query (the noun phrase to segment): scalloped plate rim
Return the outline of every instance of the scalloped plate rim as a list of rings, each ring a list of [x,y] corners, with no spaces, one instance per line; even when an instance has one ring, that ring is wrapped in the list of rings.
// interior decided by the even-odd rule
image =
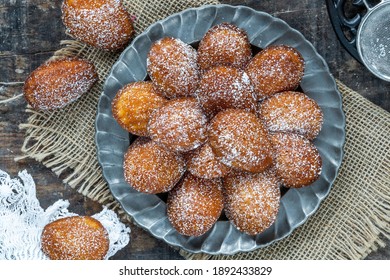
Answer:
[[[196,250],[186,248],[180,243],[167,241],[164,237],[170,234],[171,230],[166,233],[163,237],[157,235],[139,221],[134,221],[137,225],[146,230],[155,237],[163,240],[172,246],[181,248],[191,253],[205,253],[213,255],[219,254],[230,255],[242,252],[247,252],[266,247],[275,242],[288,236],[298,227],[305,223],[309,217],[313,215],[318,209],[323,201],[328,195],[332,187],[334,182],[338,175],[344,154],[345,134],[345,116],[342,107],[342,98],[335,81],[329,70],[327,63],[318,53],[313,45],[297,30],[292,28],[283,20],[262,11],[258,11],[249,7],[240,5],[236,6],[225,4],[220,4],[216,5],[205,5],[195,8],[190,8],[171,15],[152,24],[136,37],[126,49],[122,52],[117,60],[113,65],[104,83],[102,94],[111,99],[106,93],[107,89],[107,82],[110,77],[114,76],[113,73],[117,66],[121,61],[129,50],[133,48],[134,44],[140,36],[144,36],[157,24],[161,24],[173,18],[181,15],[192,10],[193,11],[201,12],[203,10],[212,8],[217,10],[223,8],[228,8],[236,11],[238,9],[245,9],[259,16],[269,17],[274,21],[280,22],[288,27],[289,31],[292,31],[301,38],[305,44],[312,48],[316,58],[320,60],[327,75],[331,78],[332,84],[332,91],[336,92],[336,96],[338,96],[339,105],[336,109],[341,110],[341,120],[340,118],[342,135],[338,147],[339,149],[338,154],[339,158],[335,166],[335,175],[329,182],[329,186],[322,198],[317,197],[318,202],[314,208],[306,215],[304,219],[295,224],[287,233],[282,236],[275,238],[269,242],[264,244],[257,244],[255,235],[254,238],[254,245],[245,250],[238,248],[227,252],[220,249],[212,252],[202,249],[202,245]],[[95,142],[97,146],[97,156],[104,175],[104,167],[100,160],[98,140],[99,137],[99,133],[95,133]],[[101,111],[101,98],[99,98],[95,126],[96,131],[98,132],[97,125]],[[121,200],[114,196],[128,215],[129,214],[125,209],[126,207]],[[111,192],[111,187],[105,175],[102,177],[104,177],[108,184]],[[219,248],[223,248],[223,243],[222,243]]]

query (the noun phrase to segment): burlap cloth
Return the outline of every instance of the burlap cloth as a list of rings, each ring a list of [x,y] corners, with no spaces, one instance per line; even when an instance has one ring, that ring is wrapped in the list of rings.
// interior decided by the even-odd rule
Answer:
[[[384,246],[384,240],[390,237],[390,164],[389,160],[390,142],[390,114],[367,100],[337,80],[343,99],[343,107],[346,117],[346,133],[345,154],[342,166],[330,194],[321,205],[318,211],[302,226],[297,229],[288,237],[266,248],[231,256],[220,256],[196,255],[181,251],[182,256],[191,259],[207,258],[218,259],[226,258],[233,259],[361,259],[380,246]],[[26,137],[22,149],[26,157],[34,158],[53,170],[58,175],[65,177],[64,181],[84,195],[110,207],[123,214],[118,203],[114,200],[104,179],[97,159],[94,139],[95,133],[94,125],[98,100],[100,96],[105,78],[118,56],[89,47],[75,41],[64,41],[64,48],[56,52],[54,56],[72,56],[77,55],[93,61],[99,71],[100,81],[89,93],[84,95],[81,99],[62,110],[53,112],[37,112],[28,107],[27,111],[31,114],[26,124],[19,125],[25,131]],[[125,5],[133,16],[137,34],[155,21],[186,8],[218,3],[218,1],[199,0],[195,1],[180,0],[176,1],[136,1],[124,0]]]

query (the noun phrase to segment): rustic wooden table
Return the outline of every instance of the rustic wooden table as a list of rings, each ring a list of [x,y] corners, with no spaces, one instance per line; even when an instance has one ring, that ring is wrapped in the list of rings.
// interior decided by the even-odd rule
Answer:
[[[16,96],[22,92],[23,82],[28,74],[52,55],[55,50],[59,49],[61,40],[67,38],[61,19],[60,5],[62,1],[34,0],[0,0],[0,100]],[[292,27],[298,30],[312,43],[327,62],[331,72],[335,77],[373,102],[388,111],[390,110],[390,102],[389,83],[382,81],[371,74],[341,46],[332,28],[328,15],[325,1],[300,0],[282,1],[238,1],[230,0],[221,2],[235,5],[242,4],[271,14],[284,20]],[[77,213],[91,215],[101,210],[101,206],[79,194],[61,181],[53,172],[34,160],[28,158],[15,163],[14,158],[21,155],[20,149],[24,140],[24,132],[18,129],[19,124],[26,122],[28,115],[25,111],[26,101],[22,98],[17,98],[11,102],[0,105],[0,168],[15,177],[18,171],[25,169],[34,177],[37,187],[37,195],[44,209],[59,199],[67,199],[70,203],[70,210]],[[116,254],[112,259],[182,259],[181,255],[163,242],[157,240],[144,231],[132,225],[131,243],[125,248]],[[386,247],[370,254],[367,259],[390,259],[390,241]]]

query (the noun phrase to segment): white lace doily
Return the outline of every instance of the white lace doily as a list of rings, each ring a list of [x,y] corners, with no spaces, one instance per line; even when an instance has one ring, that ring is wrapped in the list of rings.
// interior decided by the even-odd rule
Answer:
[[[59,200],[45,210],[41,208],[37,198],[34,180],[25,170],[18,174],[20,179],[16,178],[12,179],[6,172],[0,170],[0,260],[29,260],[27,259],[42,260],[47,259],[47,256],[42,252],[40,239],[42,231],[45,225],[59,218],[77,215],[68,211],[69,202],[64,200]],[[92,216],[101,222],[108,232],[110,243],[109,250],[105,258],[106,260],[128,244],[130,240],[130,229],[120,222],[115,212],[104,207],[102,211]]]

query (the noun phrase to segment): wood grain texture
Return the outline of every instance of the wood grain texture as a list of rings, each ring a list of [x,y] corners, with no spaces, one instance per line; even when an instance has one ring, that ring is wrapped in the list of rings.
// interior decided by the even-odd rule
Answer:
[[[52,55],[54,51],[60,48],[60,41],[68,38],[61,20],[60,1],[34,0],[0,0],[0,100],[16,96],[22,92],[23,82],[29,73]],[[220,2],[236,5],[243,4],[268,13],[284,20],[292,27],[298,30],[312,43],[327,62],[333,76],[386,110],[390,111],[390,104],[389,83],[382,81],[374,76],[344,50],[335,35],[328,17],[325,1],[296,0],[286,1],[268,1],[222,1]],[[15,163],[14,158],[22,155],[20,150],[24,139],[24,131],[19,130],[19,124],[27,122],[28,115],[25,111],[26,102],[22,97],[6,104],[0,104],[0,168],[15,177],[18,171],[25,169],[34,177],[37,187],[37,195],[42,207],[46,208],[59,199],[67,199],[70,203],[70,210],[81,215],[91,215],[100,211],[102,206],[86,198],[69,187],[50,170],[34,160],[27,158]],[[130,244],[118,253],[111,259],[182,259],[177,251],[161,241],[154,238],[143,230],[130,224],[132,232]],[[369,255],[367,259],[390,259],[390,241],[387,246]]]

